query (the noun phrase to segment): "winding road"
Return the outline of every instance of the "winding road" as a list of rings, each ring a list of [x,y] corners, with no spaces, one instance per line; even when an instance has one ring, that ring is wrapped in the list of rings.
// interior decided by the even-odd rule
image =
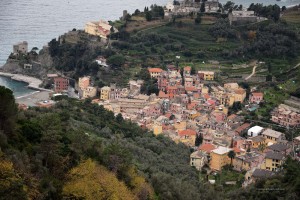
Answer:
[[[251,74],[247,77],[244,79],[246,80],[250,79],[254,74],[255,76],[257,66],[254,66]]]

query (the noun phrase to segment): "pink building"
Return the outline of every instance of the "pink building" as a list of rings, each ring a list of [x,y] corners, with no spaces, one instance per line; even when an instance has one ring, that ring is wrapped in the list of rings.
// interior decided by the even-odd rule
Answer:
[[[295,127],[293,126],[299,127],[300,125],[300,114],[299,109],[295,109],[289,106],[282,104],[281,103],[278,107],[273,110],[271,120],[274,122],[284,126]]]
[[[252,94],[251,92],[249,99],[250,103],[254,103],[259,104],[262,100],[263,102],[263,93],[259,92],[253,92]]]
[[[56,92],[60,92],[67,91],[69,86],[69,80],[67,78],[59,77],[55,77],[54,80],[54,91]]]

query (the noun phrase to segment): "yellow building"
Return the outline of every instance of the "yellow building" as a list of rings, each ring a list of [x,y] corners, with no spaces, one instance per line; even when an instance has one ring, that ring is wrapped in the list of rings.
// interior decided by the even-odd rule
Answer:
[[[174,123],[174,126],[175,130],[179,131],[186,130],[187,122],[185,121],[182,121]]]
[[[178,134],[179,138],[180,142],[181,142],[189,146],[193,146],[195,145],[195,141],[197,132],[195,130],[189,129],[185,129],[187,130],[179,131]]]
[[[91,35],[98,36],[102,38],[107,39],[107,37],[110,33],[112,27],[108,22],[101,20],[100,21],[94,22],[90,22],[86,23],[85,28],[85,32]],[[115,32],[117,32],[116,28],[115,30],[114,28]]]
[[[267,145],[266,140],[264,137],[260,136],[256,136],[251,138],[247,139],[250,141],[251,141],[252,146],[250,147],[254,148],[258,148],[262,145]]]
[[[156,135],[161,134],[163,130],[162,125],[156,124],[155,123],[152,127],[153,129],[153,133]]]
[[[198,71],[198,76],[199,74],[200,79],[207,80],[214,80],[214,75],[216,74],[212,71]]]
[[[106,101],[104,100],[109,100],[111,88],[107,86],[105,86],[101,88],[101,90],[100,99]]]
[[[196,111],[192,111],[190,112],[189,112],[187,117],[189,120],[193,120],[199,116],[200,116],[200,113]]]
[[[239,102],[237,101],[242,102],[245,100],[246,96],[246,90],[242,88],[238,88],[240,89],[236,89],[234,92],[235,102]]]
[[[203,86],[201,92],[203,94],[208,94],[209,92],[209,88],[207,86]]]
[[[98,88],[89,86],[83,89],[82,90],[82,99],[88,98],[92,98],[96,96],[97,92],[97,89]]]
[[[283,154],[275,152],[267,152],[265,158],[264,162],[261,166],[261,169],[265,169],[271,171],[276,171],[280,170],[280,169],[284,162],[285,158]]]
[[[226,147],[220,146],[216,149],[211,151],[210,155],[211,159],[210,163],[210,167],[212,170],[216,170],[220,171],[224,165],[230,164],[230,158],[228,157],[228,153],[231,149]]]

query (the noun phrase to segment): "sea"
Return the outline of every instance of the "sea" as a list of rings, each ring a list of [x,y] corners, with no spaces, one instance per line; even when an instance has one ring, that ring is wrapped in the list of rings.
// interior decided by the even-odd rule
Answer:
[[[137,9],[143,10],[145,6],[150,6],[151,4],[166,5],[170,0],[84,0],[27,0],[0,0],[0,66],[4,65],[12,49],[13,44],[23,41],[27,41],[29,45],[29,50],[34,47],[38,47],[40,49],[50,41],[51,39],[56,38],[60,35],[75,28],[78,29],[84,29],[85,22],[102,19],[107,20],[115,20],[122,16],[123,10],[127,10],[129,13],[133,13]],[[264,5],[277,4],[280,6],[287,6],[300,4],[300,0],[284,0],[280,1],[274,0],[230,0],[239,5],[241,4],[245,7],[247,7],[252,3],[263,3]],[[0,77],[0,85],[3,84],[5,78]],[[223,4],[227,2],[227,0],[219,0],[219,2]]]
[[[15,98],[19,98],[25,96],[29,94],[34,93],[37,91],[27,88],[28,84],[24,82],[12,80],[10,77],[6,77],[0,76],[0,86],[3,86],[12,90],[14,94]],[[0,97],[1,99],[1,95]]]

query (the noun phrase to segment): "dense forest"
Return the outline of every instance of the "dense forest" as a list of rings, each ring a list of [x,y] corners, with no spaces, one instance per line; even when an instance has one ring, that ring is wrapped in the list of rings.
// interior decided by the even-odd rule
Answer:
[[[269,180],[263,180],[245,189],[229,190],[225,187],[215,186],[199,180],[199,174],[195,169],[189,166],[190,149],[182,144],[177,144],[163,136],[155,136],[150,132],[140,128],[135,124],[126,120],[120,115],[114,116],[112,112],[106,110],[101,106],[91,104],[89,100],[82,102],[70,99],[61,100],[51,109],[37,108],[31,108],[26,111],[18,111],[11,91],[0,86],[0,123],[1,127],[0,138],[0,199],[136,199],[176,199],[180,200],[199,199],[264,199],[268,197],[275,199],[281,197],[296,200],[300,190],[300,176],[299,163],[290,159],[287,161],[283,175]],[[279,186],[282,190],[274,192],[266,192],[263,188],[269,188],[274,185]]]

